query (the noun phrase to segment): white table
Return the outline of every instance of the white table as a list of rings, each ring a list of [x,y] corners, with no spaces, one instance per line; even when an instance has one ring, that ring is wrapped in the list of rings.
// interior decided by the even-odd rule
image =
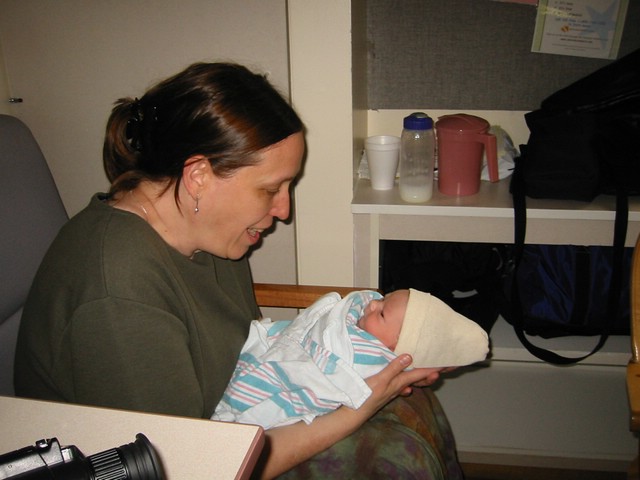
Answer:
[[[206,420],[160,415],[6,397],[0,397],[0,455],[31,445],[41,439],[56,437],[62,446],[75,445],[86,456],[134,442],[137,433],[143,433],[155,448],[162,461],[167,478],[175,480],[228,479],[248,479],[264,444],[264,431],[260,426],[225,423]]]

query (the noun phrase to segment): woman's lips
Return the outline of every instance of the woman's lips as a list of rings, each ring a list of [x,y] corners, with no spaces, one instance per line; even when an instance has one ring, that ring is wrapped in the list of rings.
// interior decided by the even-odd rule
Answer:
[[[263,230],[261,229],[251,228],[247,228],[247,232],[250,238],[253,243],[257,243],[260,239],[261,234]]]

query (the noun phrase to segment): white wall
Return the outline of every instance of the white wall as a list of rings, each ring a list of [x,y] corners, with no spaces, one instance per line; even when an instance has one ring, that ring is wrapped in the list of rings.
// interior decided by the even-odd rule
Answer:
[[[147,87],[196,61],[230,60],[245,64],[259,71],[270,72],[270,79],[286,94],[289,89],[286,0],[183,0],[87,1],[81,0],[3,0],[0,18],[0,44],[3,48],[10,94],[24,98],[24,103],[10,106],[10,110],[31,127],[48,161],[68,213],[72,215],[84,207],[94,192],[106,190],[108,184],[102,169],[101,152],[105,123],[114,101],[122,96],[141,96]],[[251,259],[256,279],[260,281],[295,281],[294,227],[279,224],[276,233],[266,238],[265,245]],[[4,91],[0,74],[0,96]]]
[[[340,0],[289,0],[289,24],[292,100],[308,128],[307,140],[308,156],[303,176],[296,189],[296,230],[298,254],[298,276],[300,283],[353,286],[353,223],[350,207],[352,196],[352,172],[354,131],[353,118],[351,35],[351,2]]]
[[[210,1],[206,0],[147,0],[104,2],[87,2],[80,0],[3,0],[0,33],[12,92],[26,101],[14,110],[35,132],[49,161],[67,209],[72,215],[86,204],[88,196],[106,185],[100,162],[104,126],[113,102],[122,95],[140,96],[150,85],[196,61],[230,59],[270,72],[272,80],[283,90],[288,91],[288,69],[285,0]]]
[[[353,285],[353,230],[350,210],[353,155],[366,130],[366,112],[361,112],[355,124],[352,108],[351,2],[340,0],[317,1],[313,0],[182,0],[148,0],[96,2],[77,0],[3,0],[0,18],[0,42],[4,51],[10,94],[24,98],[24,103],[9,108],[32,128],[46,156],[68,212],[73,215],[86,204],[90,195],[107,187],[100,160],[104,125],[113,101],[122,96],[139,94],[155,81],[175,72],[194,61],[229,59],[270,71],[273,82],[287,92],[290,63],[294,104],[307,125],[309,154],[305,173],[296,192],[298,275],[300,283]],[[296,281],[294,227],[280,224],[277,230],[251,258],[255,279],[259,281]],[[364,23],[364,0],[357,0],[357,20]]]

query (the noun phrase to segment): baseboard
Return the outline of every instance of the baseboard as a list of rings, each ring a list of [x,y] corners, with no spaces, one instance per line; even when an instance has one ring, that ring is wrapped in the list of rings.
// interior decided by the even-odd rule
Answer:
[[[625,472],[615,471],[598,471],[579,469],[568,469],[562,468],[518,466],[509,465],[481,464],[461,463],[464,474],[465,480],[635,480],[634,477],[630,476]]]
[[[504,453],[459,451],[458,454],[459,461],[463,464],[492,465],[558,469],[609,472],[626,472],[628,471],[633,459],[604,459],[572,458],[548,456],[532,455],[513,453]]]

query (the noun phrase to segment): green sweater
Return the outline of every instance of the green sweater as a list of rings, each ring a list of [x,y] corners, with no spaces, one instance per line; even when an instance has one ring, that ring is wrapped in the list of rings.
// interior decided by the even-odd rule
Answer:
[[[110,207],[95,196],[87,208],[74,217],[61,231],[41,264],[24,309],[16,352],[15,385],[17,395],[51,400],[206,418],[211,416],[231,376],[252,320],[259,314],[253,295],[251,277],[247,260],[231,261],[200,252],[191,260],[167,245],[145,221],[135,215]]]

